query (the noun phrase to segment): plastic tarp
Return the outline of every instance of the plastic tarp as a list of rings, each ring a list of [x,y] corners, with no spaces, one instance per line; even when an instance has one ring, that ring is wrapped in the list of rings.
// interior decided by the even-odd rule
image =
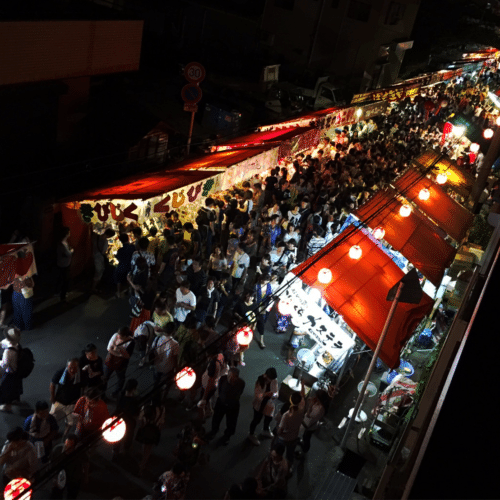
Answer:
[[[320,289],[323,297],[330,307],[339,313],[354,332],[374,351],[385,323],[391,304],[386,298],[389,290],[403,278],[404,274],[391,259],[363,232],[350,227],[323,249],[296,268],[292,272],[308,285]],[[398,304],[379,357],[392,369],[398,367],[400,351],[423,318],[432,310],[433,300],[424,293],[419,304]],[[326,286],[318,281],[318,271],[326,267],[332,271],[332,279]],[[362,257],[355,261],[349,257],[349,249],[354,245],[359,245],[362,251]]]
[[[439,229],[426,218],[414,211],[407,217],[402,217],[399,212],[402,205],[392,188],[377,193],[356,211],[355,215],[367,225],[373,229],[380,227],[385,230],[384,240],[399,252],[436,286],[441,283],[445,269],[451,265],[456,250],[438,234]]]
[[[467,231],[473,223],[473,215],[466,209],[448,195],[444,189],[415,169],[409,168],[404,174],[395,181],[394,185],[399,192],[408,200],[412,202],[424,213],[429,217],[443,230],[456,241],[460,243],[464,238]],[[422,189],[428,189],[430,195],[427,200],[423,200],[418,197]]]

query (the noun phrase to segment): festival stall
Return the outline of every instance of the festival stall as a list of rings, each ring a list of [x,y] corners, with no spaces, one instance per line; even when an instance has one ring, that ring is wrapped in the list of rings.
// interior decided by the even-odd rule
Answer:
[[[453,161],[447,157],[431,149],[427,149],[423,154],[413,160],[413,165],[422,172],[428,173],[430,168],[432,171],[432,175],[442,184],[444,188],[448,188],[455,192],[466,199],[470,194],[475,181],[474,176],[460,167]]]
[[[375,238],[386,241],[393,249],[399,252],[428,279],[436,286],[440,285],[445,271],[450,265],[456,252],[455,248],[445,241],[439,228],[433,224],[425,217],[416,210],[411,210],[407,215],[403,208],[406,204],[406,199],[402,203],[392,189],[388,188],[377,193],[354,213],[357,217],[372,229]]]
[[[32,276],[37,273],[33,247],[33,243],[13,243],[11,244],[4,244],[0,245],[0,289],[8,288],[17,278],[24,279]]]

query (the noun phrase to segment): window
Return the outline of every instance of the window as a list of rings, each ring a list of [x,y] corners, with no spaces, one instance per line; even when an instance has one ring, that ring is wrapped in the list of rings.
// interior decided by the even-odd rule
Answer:
[[[351,0],[349,6],[347,15],[349,18],[357,20],[363,22],[367,22],[369,19],[371,11],[371,5],[357,0]]]
[[[338,8],[340,1],[341,0],[332,0],[331,4],[331,8],[336,8],[334,9]]]
[[[386,16],[385,21],[385,25],[396,25],[403,19],[405,11],[406,6],[398,2],[392,1],[389,5]]]
[[[293,11],[294,7],[295,0],[274,0],[274,5],[278,7],[280,7],[287,10]]]

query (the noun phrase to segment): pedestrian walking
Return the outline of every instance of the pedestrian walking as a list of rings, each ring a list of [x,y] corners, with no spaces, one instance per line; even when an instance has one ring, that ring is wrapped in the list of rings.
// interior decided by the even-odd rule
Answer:
[[[66,425],[63,437],[68,434],[72,426],[76,423],[76,419],[73,414],[74,407],[77,401],[81,396],[83,384],[81,374],[79,367],[79,358],[73,358],[67,361],[66,367],[59,369],[54,375],[50,384],[50,400],[52,404],[50,412],[55,417],[57,421],[64,419]]]
[[[266,372],[258,377],[254,389],[254,398],[252,403],[254,416],[251,422],[248,439],[255,445],[260,445],[260,441],[255,435],[255,431],[259,423],[264,419],[262,436],[271,438],[274,436],[270,431],[269,426],[272,421],[275,409],[274,401],[278,396],[278,390],[277,373],[275,367],[269,367]]]
[[[82,375],[82,383],[84,388],[97,387],[103,387],[103,380],[104,374],[103,361],[97,352],[97,348],[94,343],[89,343],[82,352],[82,353],[79,359],[79,365]]]
[[[124,386],[127,367],[135,346],[135,342],[128,327],[125,326],[119,329],[111,338],[108,344],[107,349],[108,353],[104,365],[104,384],[106,389],[110,378],[115,371],[117,379],[116,387],[111,396],[116,398]]]
[[[228,375],[222,376],[219,381],[218,386],[218,397],[215,406],[211,424],[211,431],[205,437],[207,441],[213,439],[219,430],[223,418],[226,417],[226,429],[222,438],[222,443],[227,446],[231,436],[235,433],[240,407],[240,399],[245,387],[245,381],[239,377],[239,369],[233,367],[229,369]]]
[[[21,333],[19,329],[11,327],[5,331],[5,339],[0,343],[3,350],[2,359],[0,363],[0,411],[11,412],[13,401],[18,401],[23,393],[23,384],[22,379],[18,373],[18,364]]]

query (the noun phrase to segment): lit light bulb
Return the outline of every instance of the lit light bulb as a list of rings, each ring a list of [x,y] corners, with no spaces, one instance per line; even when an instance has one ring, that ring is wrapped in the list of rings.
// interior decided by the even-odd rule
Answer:
[[[318,281],[323,284],[327,284],[331,282],[332,280],[332,274],[331,270],[327,268],[322,268],[318,273]]]
[[[196,380],[196,374],[193,369],[189,367],[185,367],[180,371],[176,374],[175,379],[177,387],[181,390],[187,390],[191,388],[194,384]]]
[[[4,490],[4,499],[9,500],[28,500],[32,497],[31,482],[24,478],[17,478],[10,481],[7,485]]]
[[[286,316],[287,315],[291,315],[294,310],[293,305],[289,299],[280,299],[278,303],[278,309],[279,313]]]
[[[402,217],[407,217],[411,214],[412,210],[411,206],[407,204],[401,206],[399,212]]]
[[[121,440],[125,436],[126,430],[126,425],[125,421],[121,418],[111,417],[104,422],[101,428],[103,429],[102,435],[105,440],[110,443],[115,443]]]
[[[479,144],[475,143],[472,143],[470,146],[470,151],[474,153],[476,153],[478,152],[480,148]]]
[[[380,240],[384,238],[385,234],[385,230],[382,227],[378,226],[380,227],[376,227],[373,232],[373,237],[378,240]]]
[[[488,128],[483,131],[483,135],[485,139],[491,139],[493,137],[494,133],[492,129],[490,128]]]
[[[358,260],[362,255],[362,251],[361,247],[357,245],[353,245],[349,250],[349,257],[354,260]]]
[[[496,125],[499,126],[500,126],[500,117],[499,115],[496,119]]]
[[[309,296],[312,301],[317,303],[317,302],[321,299],[322,295],[320,290],[316,288],[311,288],[309,292]]]
[[[359,119],[361,116],[363,112],[364,111],[360,108],[359,107],[356,111],[357,118]]]
[[[250,344],[253,338],[253,333],[252,329],[248,326],[244,326],[246,327],[240,328],[236,334],[236,339],[239,344],[243,346],[246,346]]]
[[[428,200],[430,196],[430,192],[428,189],[424,188],[421,191],[420,189],[419,196],[418,194],[419,199],[424,201]]]
[[[447,181],[447,175],[443,173],[441,173],[436,176],[436,182],[441,185],[445,184]]]

